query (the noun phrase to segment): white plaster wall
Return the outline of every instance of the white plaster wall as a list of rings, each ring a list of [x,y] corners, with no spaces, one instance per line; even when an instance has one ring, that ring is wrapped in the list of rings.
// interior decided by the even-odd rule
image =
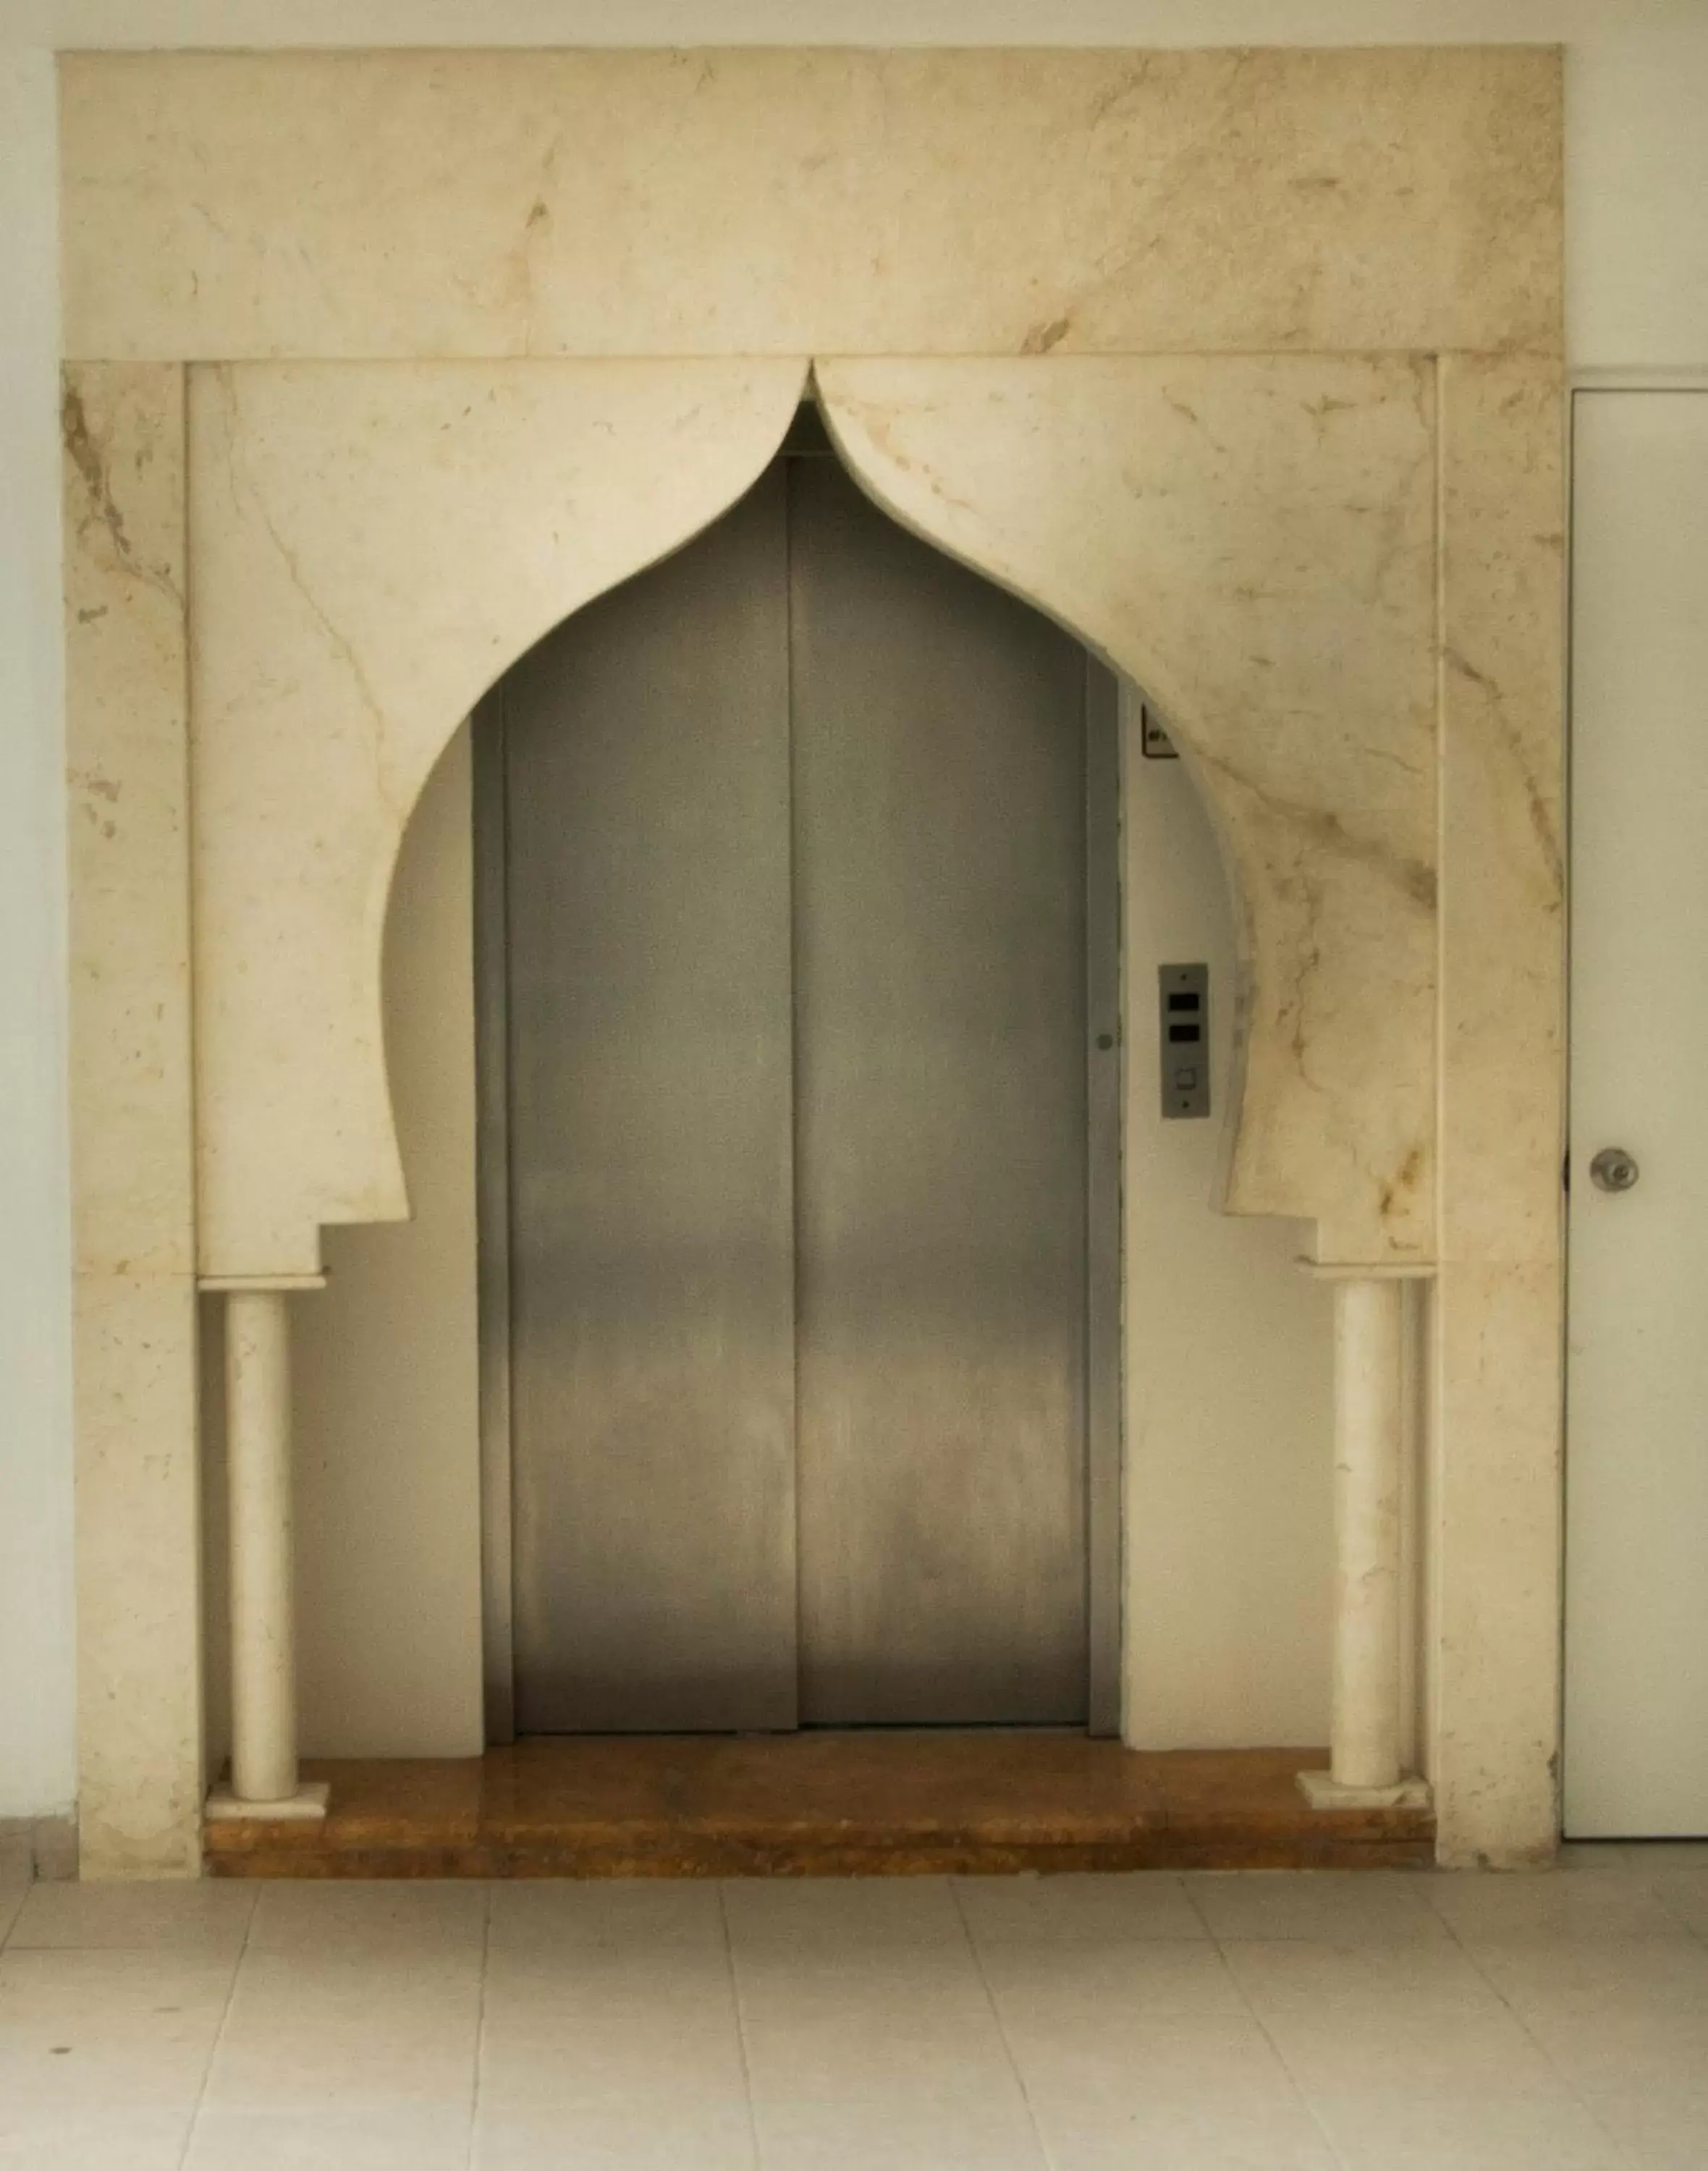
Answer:
[[[1327,1739],[1331,1573],[1330,1289],[1294,1268],[1309,1233],[1293,1221],[1233,1220],[1211,1212],[1228,1086],[1234,957],[1233,920],[1212,831],[1184,766],[1141,755],[1136,700],[1124,700],[1124,933],[1129,1001],[1125,1025],[1127,1116],[1124,1221],[1126,1261],[1125,1736],[1138,1747],[1312,1745]],[[1156,967],[1200,960],[1211,966],[1213,1120],[1165,1122],[1159,1113]]]
[[[56,148],[51,63],[45,54],[0,51],[0,1819],[64,1813],[75,1796],[70,1380],[70,1245],[66,1062],[67,1028],[62,633],[59,575],[58,379],[52,331],[57,308]]]
[[[1708,18],[1698,0],[9,0],[0,15],[0,1815],[56,1811],[70,1798],[73,1748],[68,1178],[63,1086],[63,896],[54,277],[53,46],[754,42],[1173,45],[1562,40],[1567,44],[1567,346],[1574,369],[1708,366]]]

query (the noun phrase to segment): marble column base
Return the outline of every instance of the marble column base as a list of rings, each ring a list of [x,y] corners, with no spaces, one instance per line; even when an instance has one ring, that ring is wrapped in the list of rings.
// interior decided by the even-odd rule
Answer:
[[[1320,1809],[1377,1808],[1427,1808],[1432,1798],[1429,1783],[1418,1777],[1405,1777],[1390,1788],[1357,1788],[1336,1781],[1329,1772],[1315,1771],[1299,1773],[1297,1784],[1312,1808]]]
[[[251,1801],[238,1798],[227,1785],[216,1788],[207,1799],[204,1815],[207,1821],[255,1820],[264,1821],[301,1821],[322,1820],[327,1813],[330,1789],[328,1782],[306,1782],[299,1785],[292,1796],[276,1801]]]

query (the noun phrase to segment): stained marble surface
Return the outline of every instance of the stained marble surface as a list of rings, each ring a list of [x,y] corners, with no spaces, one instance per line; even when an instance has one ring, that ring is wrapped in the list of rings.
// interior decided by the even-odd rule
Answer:
[[[192,644],[201,1262],[207,1277],[315,1273],[322,1225],[398,1220],[407,1211],[385,1077],[380,977],[384,913],[403,828],[430,769],[461,720],[507,666],[575,608],[685,541],[734,500],[765,465],[792,415],[805,372],[800,362],[243,366],[193,369],[190,399],[192,565],[197,605]]]
[[[85,1273],[193,1273],[189,841],[182,370],[169,365],[72,367],[64,376],[62,422],[65,449],[68,851],[71,898],[71,1076],[77,1268]]]
[[[1544,1852],[1556,1820],[1560,1596],[1564,937],[1560,629],[1564,615],[1564,399],[1558,368],[1535,359],[1452,356],[1442,364],[1442,959],[1441,1265],[1433,1295],[1440,1400],[1436,1478],[1437,1786],[1445,1859],[1462,1863]]]
[[[108,1873],[189,1867],[200,1781],[189,1198],[182,607],[193,596],[201,1263],[208,1273],[313,1274],[320,1225],[403,1211],[379,1028],[379,938],[399,834],[437,750],[490,678],[564,614],[714,517],[770,457],[814,352],[846,451],[897,515],[1066,617],[1171,707],[1240,871],[1251,981],[1245,1107],[1228,1173],[1235,1205],[1316,1218],[1322,1257],[1394,1265],[1441,1260],[1431,1525],[1440,1601],[1431,1659],[1442,1847],[1453,1858],[1517,1859],[1550,1842],[1557,1629],[1558,616],[1559,56],[1548,50],[1303,53],[74,55],[63,62],[67,337],[70,353],[171,367],[75,371],[67,507],[79,1263],[79,1543],[86,1844]],[[174,413],[184,361],[191,382],[191,563]]]
[[[67,351],[105,358],[413,357],[515,354],[755,355],[1559,349],[1560,56],[1549,47],[1351,50],[857,51],[824,50],[69,55],[61,62]]]
[[[1244,1101],[1232,1147],[1226,1198],[1232,1209],[1315,1218],[1321,1258],[1383,1263],[1432,1257],[1435,964],[1434,371],[1428,362],[1321,358],[1198,357],[1018,361],[839,361],[819,366],[819,396],[838,447],[870,490],[906,525],[1050,610],[1158,702],[1219,827],[1238,894],[1248,982],[1243,1005]]]
[[[63,388],[70,923],[70,1086],[77,1276],[73,1318],[78,1514],[77,1573],[80,1850],[84,1876],[194,1873],[199,1862],[201,1735],[196,1454],[183,370],[175,366],[97,365],[68,368]]]

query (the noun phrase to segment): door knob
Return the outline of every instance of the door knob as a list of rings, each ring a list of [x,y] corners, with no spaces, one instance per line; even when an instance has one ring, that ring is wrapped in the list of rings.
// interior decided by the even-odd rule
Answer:
[[[1597,1152],[1590,1164],[1591,1179],[1598,1188],[1606,1193],[1617,1193],[1630,1191],[1639,1181],[1640,1167],[1635,1158],[1623,1148],[1609,1147]]]

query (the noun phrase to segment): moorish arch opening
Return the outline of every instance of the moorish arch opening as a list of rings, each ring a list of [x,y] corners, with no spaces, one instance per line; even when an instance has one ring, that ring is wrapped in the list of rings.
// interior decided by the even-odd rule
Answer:
[[[867,1727],[1119,1727],[1120,1069],[1116,682],[1071,634],[895,523],[860,490],[806,404],[771,464],[734,507],[676,554],[583,607],[507,672],[474,719],[486,1719],[490,1738]]]
[[[744,1863],[743,1788],[803,1863],[835,1867],[854,1804],[882,1822],[905,1800],[1034,1836],[1069,1802],[1121,1862],[1145,1854],[1157,1750],[1228,1744],[1236,1787],[1259,1745],[1326,1729],[1328,1321],[1324,1293],[1293,1272],[1297,1225],[1218,1215],[1224,1129],[1234,1113],[1238,903],[1200,780],[1148,727],[1155,715],[1008,566],[890,498],[808,405],[734,501],[674,550],[577,606],[519,654],[448,742],[406,823],[386,913],[383,1000],[388,1075],[411,1223],[325,1230],[329,1285],[300,1306],[294,1329],[302,1737],[309,1793],[329,1782],[359,1822],[390,1796],[385,1758],[475,1758],[481,1836],[515,1789],[534,1804],[538,1863],[603,1860],[604,1816],[639,1807],[618,1857]],[[1159,1104],[1161,966],[1188,957],[1208,964],[1213,1121],[1178,1123]],[[433,1816],[410,1815],[411,1847],[435,1846]],[[987,1834],[965,1859],[1010,1860]]]

